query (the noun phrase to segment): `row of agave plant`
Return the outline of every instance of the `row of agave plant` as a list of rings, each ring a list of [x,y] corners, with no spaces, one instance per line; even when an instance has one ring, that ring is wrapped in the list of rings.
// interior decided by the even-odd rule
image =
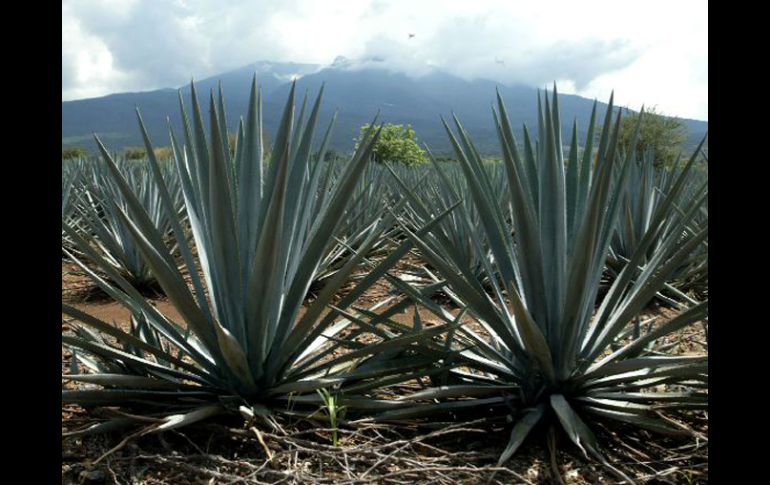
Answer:
[[[128,203],[120,188],[103,164],[80,160],[63,168],[62,219],[81,234],[89,237],[106,261],[128,281],[139,289],[148,290],[157,286],[154,275],[134,242],[129,230],[120,217],[120,211],[126,211]],[[154,225],[163,235],[171,233],[171,219],[168,212],[164,207],[160,192],[152,178],[152,174],[143,167],[125,160],[118,160],[119,169]],[[167,166],[162,172],[172,200],[173,210],[184,219],[184,203],[179,179]],[[63,248],[67,251],[73,251],[82,256],[68,234],[63,233]]]
[[[63,176],[63,253],[92,277],[99,287],[133,313],[131,328],[125,331],[65,303],[62,312],[78,322],[61,340],[73,353],[73,372],[63,378],[91,385],[87,389],[63,390],[62,401],[87,406],[120,406],[145,415],[146,433],[168,430],[222,414],[239,414],[271,424],[275,413],[308,413],[333,397],[351,419],[410,420],[490,411],[513,418],[514,426],[499,463],[509,460],[534,428],[559,425],[580,449],[604,462],[589,423],[595,418],[615,420],[662,432],[679,432],[656,414],[661,409],[702,408],[707,405],[707,356],[668,356],[663,338],[708,317],[708,299],[685,293],[682,284],[707,285],[707,179],[694,170],[700,151],[663,175],[619,150],[619,119],[610,100],[597,144],[595,131],[596,107],[581,151],[574,127],[568,156],[563,155],[557,92],[540,104],[537,140],[526,131],[522,151],[499,93],[493,113],[503,156],[502,164],[486,164],[458,119],[444,124],[459,163],[420,169],[367,165],[380,131],[372,127],[344,166],[323,162],[335,118],[321,134],[320,148],[315,148],[323,88],[311,105],[305,100],[296,118],[293,87],[267,157],[262,135],[261,96],[254,80],[247,116],[239,122],[234,150],[230,151],[223,94],[209,96],[209,132],[193,85],[191,114],[182,101],[183,141],[171,129],[172,167],[158,162],[140,115],[148,159],[142,174],[114,157],[97,139],[103,161],[85,170],[81,161]],[[639,316],[648,304],[666,290],[675,293],[682,311],[664,324],[640,329]],[[419,255],[435,282],[417,287],[399,278],[394,266],[411,251]],[[181,323],[163,314],[138,291],[151,277],[181,316]],[[366,309],[356,306],[357,299],[383,277],[401,292]],[[418,310],[410,327],[392,317],[413,305],[433,314],[440,324],[425,326]],[[429,377],[429,386],[387,400],[381,392],[389,387]],[[137,425],[137,420],[123,416],[69,434],[90,433]],[[455,315],[431,297],[441,290],[461,308]],[[475,332],[466,322],[477,322],[485,332]],[[612,276],[602,295],[600,289],[607,274]],[[318,281],[312,301],[305,297]]]
[[[155,276],[118,213],[118,208],[127,211],[127,201],[105,165],[96,158],[63,162],[62,185],[62,221],[94,245],[102,257],[131,284],[143,291],[157,292],[162,291]],[[343,220],[334,236],[336,241],[325,254],[314,277],[313,289],[319,286],[341,266],[347,254],[363,242],[370,226],[378,220],[385,209],[382,203],[386,185],[381,183],[387,173],[384,168],[367,167],[347,206]],[[177,258],[182,258],[174,238],[171,218],[163,206],[163,200],[148,163],[129,161],[112,154],[115,164],[149,216],[153,226],[170,242],[170,253]],[[318,166],[319,177],[312,186],[306,187],[307,204],[309,211],[302,229],[307,234],[310,225],[328,201],[328,191],[342,171],[339,164],[323,163]],[[179,173],[168,161],[158,160],[160,171],[185,233],[191,236],[191,228],[186,216],[185,201]],[[70,252],[78,255],[99,273],[99,265],[81,252],[68,233],[62,230],[63,258],[68,260]],[[377,255],[389,239],[384,237],[376,242],[370,254]]]

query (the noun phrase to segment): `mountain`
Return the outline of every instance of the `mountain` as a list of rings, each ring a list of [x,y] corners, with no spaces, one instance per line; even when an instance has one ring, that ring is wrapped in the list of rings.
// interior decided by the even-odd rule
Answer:
[[[341,57],[329,66],[309,64],[260,62],[196,82],[196,89],[203,105],[209,92],[221,85],[224,93],[229,131],[235,131],[240,116],[246,112],[250,85],[255,71],[263,94],[263,119],[269,131],[276,127],[292,81],[296,79],[298,104],[306,91],[313,97],[324,84],[324,96],[321,112],[322,123],[330,119],[336,109],[339,113],[332,142],[332,148],[343,151],[352,150],[361,125],[372,121],[379,111],[380,121],[411,124],[422,141],[438,154],[449,153],[451,148],[439,116],[450,119],[453,111],[474,138],[480,151],[486,154],[497,154],[499,150],[491,109],[498,88],[506,103],[513,127],[520,127],[525,123],[534,133],[537,125],[537,89],[522,85],[502,85],[486,79],[466,80],[438,70],[433,70],[419,78],[387,70],[376,58],[358,64]],[[91,133],[97,133],[110,149],[142,145],[134,110],[138,105],[155,146],[169,145],[167,117],[177,133],[181,136],[181,119],[179,113],[179,89],[161,89],[147,92],[114,94],[98,98],[62,102],[62,147],[78,145],[94,148]],[[573,119],[577,119],[579,136],[583,139],[594,101],[574,95],[560,95],[559,100],[564,133],[571,133]],[[694,147],[707,131],[708,122],[683,119],[689,135],[687,146]],[[189,85],[181,88],[182,97],[189,110]],[[599,121],[607,107],[604,103],[599,103]]]
[[[175,130],[181,135],[181,118],[179,114],[179,89],[167,88],[144,92],[112,94],[102,97],[62,102],[62,146],[94,146],[92,133],[97,133],[109,148],[118,149],[128,146],[143,146],[134,110],[139,106],[151,137],[158,146],[169,145],[166,118],[169,117]],[[226,108],[232,113],[244,113],[247,105],[249,89],[253,75],[257,71],[260,86],[264,94],[270,92],[281,85],[289,83],[294,78],[318,71],[322,66],[313,64],[275,63],[262,61],[195,83],[203,104],[203,95],[221,85],[225,94]],[[188,83],[180,89],[188,109],[190,88]],[[229,117],[237,123],[237,118]]]

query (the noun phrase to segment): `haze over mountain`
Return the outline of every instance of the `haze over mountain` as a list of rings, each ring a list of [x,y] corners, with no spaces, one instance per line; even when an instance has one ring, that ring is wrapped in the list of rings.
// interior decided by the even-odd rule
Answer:
[[[379,111],[381,122],[412,124],[421,142],[425,143],[437,154],[449,153],[451,148],[439,116],[449,117],[455,112],[484,154],[499,154],[499,148],[493,122],[491,106],[498,88],[506,103],[513,126],[520,127],[525,123],[536,132],[537,89],[522,85],[504,85],[485,79],[466,80],[437,69],[418,77],[412,77],[380,67],[377,57],[355,63],[339,56],[330,66],[310,64],[259,62],[196,82],[202,104],[208,101],[205,97],[221,83],[225,98],[229,132],[235,132],[239,117],[246,112],[250,85],[255,71],[263,96],[263,119],[266,127],[271,133],[276,127],[293,79],[297,79],[298,105],[305,91],[314,97],[321,85],[325,85],[321,114],[322,124],[328,122],[336,109],[339,113],[331,147],[341,151],[350,151],[361,126],[370,122]],[[83,146],[92,151],[95,146],[91,133],[97,133],[108,148],[116,150],[142,144],[134,108],[139,107],[154,144],[161,147],[169,144],[167,116],[177,134],[181,136],[178,89],[162,89],[148,92],[114,94],[103,97],[62,102],[62,146]],[[577,117],[579,136],[584,137],[594,100],[562,94],[559,99],[564,134],[570,133],[573,120]],[[705,121],[682,119],[688,131],[687,147],[692,147],[703,137],[709,125]],[[180,90],[189,108],[189,84]],[[600,103],[600,118],[607,105]]]

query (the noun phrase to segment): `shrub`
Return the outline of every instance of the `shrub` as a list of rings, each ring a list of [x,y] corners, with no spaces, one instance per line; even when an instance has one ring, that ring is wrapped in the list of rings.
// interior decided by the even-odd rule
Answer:
[[[428,161],[426,152],[420,148],[416,138],[416,134],[411,125],[391,124],[385,124],[382,128],[379,140],[373,150],[373,155],[374,161],[379,163],[386,162],[398,163],[410,166],[422,164]],[[359,140],[364,139],[365,135],[371,130],[371,125],[367,125],[361,126]],[[357,146],[360,141],[357,141]]]

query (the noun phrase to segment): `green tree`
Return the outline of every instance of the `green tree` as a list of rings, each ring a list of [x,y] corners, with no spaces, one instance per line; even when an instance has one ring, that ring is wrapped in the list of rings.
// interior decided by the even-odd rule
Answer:
[[[62,150],[62,160],[67,160],[87,157],[88,153],[87,150],[81,147],[69,147],[71,148],[66,148]]]
[[[683,148],[687,135],[685,126],[679,119],[665,116],[653,108],[645,110],[638,139],[635,148],[637,157],[641,157],[644,152],[649,149],[653,150],[657,166],[669,166],[676,160]],[[639,113],[629,113],[621,120],[620,143],[624,150],[629,150],[632,138],[639,119]]]
[[[379,163],[384,162],[390,162],[401,163],[409,166],[422,164],[428,162],[427,153],[418,145],[415,131],[411,125],[392,124],[388,123],[383,126],[379,139],[375,145],[373,151],[374,160]],[[356,148],[358,145],[358,141],[362,139],[365,133],[370,129],[370,125],[367,124],[361,127],[359,137],[356,143]]]

